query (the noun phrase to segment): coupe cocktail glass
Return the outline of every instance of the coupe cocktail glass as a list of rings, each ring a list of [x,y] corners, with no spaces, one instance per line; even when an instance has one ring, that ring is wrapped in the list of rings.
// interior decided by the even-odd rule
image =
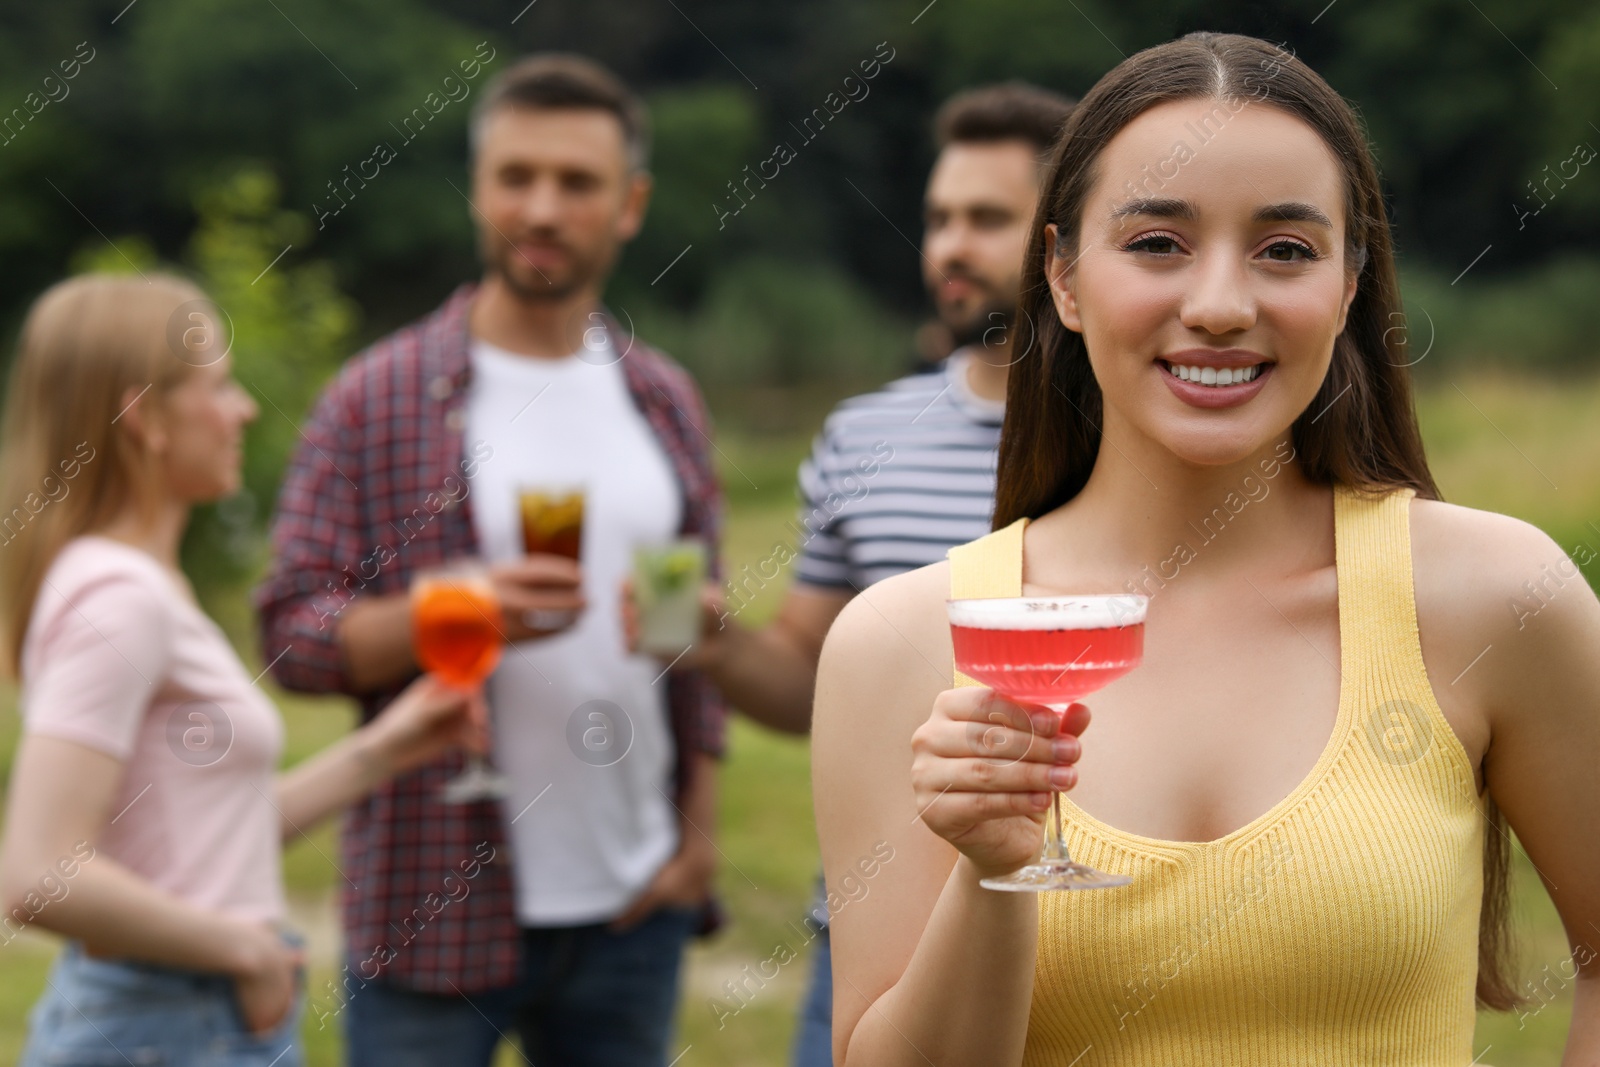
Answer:
[[[1081,596],[954,599],[947,602],[956,669],[1018,703],[1041,704],[1063,715],[1069,705],[1129,672],[1141,662],[1147,597],[1136,595],[1089,595]],[[1063,839],[1059,791],[1052,791],[1050,817],[1040,858],[1010,875],[981,880],[985,888],[1015,891],[1104,888],[1129,884],[1130,878],[1098,871],[1070,859]]]

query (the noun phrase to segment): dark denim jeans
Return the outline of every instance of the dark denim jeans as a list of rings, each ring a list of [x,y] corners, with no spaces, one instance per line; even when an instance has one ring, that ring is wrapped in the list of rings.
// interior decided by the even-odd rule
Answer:
[[[231,979],[144,963],[86,957],[77,942],[68,942],[53,965],[46,989],[30,1016],[29,1037],[18,1067],[285,1067],[301,1067],[303,1059],[299,1041],[300,1002],[275,1032],[260,1038],[246,1031],[238,1014]]]
[[[829,932],[824,927],[812,944],[812,969],[809,987],[798,1019],[792,1055],[792,1067],[832,1067],[832,1003],[831,950]]]
[[[350,1067],[487,1067],[501,1038],[516,1033],[528,1061],[541,1067],[666,1067],[676,1005],[683,947],[700,922],[701,910],[662,909],[628,932],[614,934],[603,925],[524,929],[524,974],[517,985],[467,997],[421,993],[378,981],[353,990],[344,1009]]]

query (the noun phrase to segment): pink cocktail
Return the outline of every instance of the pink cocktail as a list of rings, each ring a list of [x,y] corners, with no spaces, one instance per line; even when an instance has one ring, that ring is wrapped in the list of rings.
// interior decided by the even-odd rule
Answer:
[[[1143,622],[1122,626],[1075,629],[1008,630],[951,624],[957,665],[963,672],[1018,701],[1049,705],[1067,703],[1101,688],[1125,674],[1140,662],[1143,645]]]
[[[1062,714],[1072,702],[1100,689],[1132,670],[1142,659],[1147,597],[1135,595],[998,598],[951,600],[947,603],[956,668],[1011,700],[1048,706]],[[1069,859],[1062,835],[1058,793],[1053,792],[1049,830],[1041,858],[1011,875],[981,881],[986,888],[1019,891],[1100,888],[1129,884],[1130,878],[1097,871]]]

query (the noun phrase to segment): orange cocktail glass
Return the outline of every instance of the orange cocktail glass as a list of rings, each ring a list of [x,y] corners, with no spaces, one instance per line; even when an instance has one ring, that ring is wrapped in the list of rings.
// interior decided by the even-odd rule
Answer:
[[[502,626],[498,604],[488,583],[464,574],[425,575],[416,581],[412,603],[415,649],[419,664],[456,688],[473,690],[480,686],[497,664],[501,654]]]
[[[500,659],[503,643],[503,621],[487,573],[476,567],[457,567],[418,576],[412,588],[411,601],[414,649],[418,664],[450,685],[477,695]],[[481,753],[469,752],[466,772],[445,786],[445,800],[459,802],[503,796],[508,783],[488,766]],[[472,713],[480,727],[485,727],[486,706],[480,696],[471,703]]]

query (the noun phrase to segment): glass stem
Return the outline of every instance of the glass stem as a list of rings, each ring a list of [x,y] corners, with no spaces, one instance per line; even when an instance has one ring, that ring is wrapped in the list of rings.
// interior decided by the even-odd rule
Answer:
[[[481,680],[470,689],[471,699],[469,713],[474,721],[483,727],[484,742],[489,745],[489,710],[484,694],[484,682]],[[470,771],[482,772],[487,770],[487,751],[468,750],[468,767]]]
[[[1060,803],[1061,791],[1051,789],[1050,819],[1046,831],[1045,842],[1041,858],[1041,862],[1051,862],[1072,863],[1064,839]],[[1050,704],[1051,709],[1064,721],[1065,713],[1070,704]]]
[[[1071,862],[1064,840],[1060,810],[1060,793],[1052,790],[1051,799],[1050,820],[1047,828],[1044,847],[1041,859],[1046,862]]]

